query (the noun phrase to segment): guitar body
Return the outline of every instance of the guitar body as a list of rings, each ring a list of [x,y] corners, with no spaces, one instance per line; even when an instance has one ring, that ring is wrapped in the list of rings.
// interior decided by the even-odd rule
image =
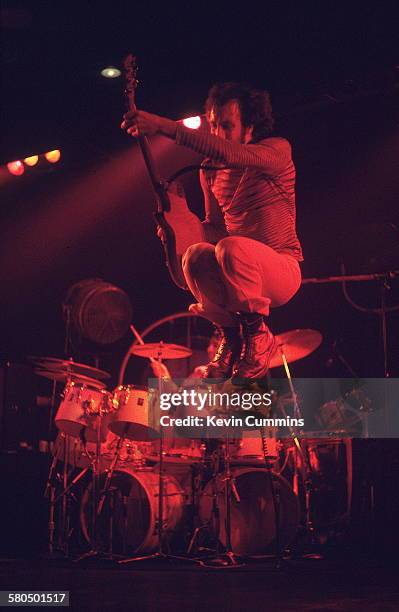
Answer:
[[[204,234],[201,222],[197,216],[189,210],[182,185],[176,181],[170,184],[167,188],[156,172],[147,138],[139,135],[138,140],[157,201],[157,209],[155,216],[158,225],[162,228],[164,237],[163,242],[166,258],[166,262],[171,276],[176,285],[183,289],[188,289],[184,276],[181,263],[183,254],[189,246],[204,240]],[[126,91],[130,109],[135,109],[135,91],[138,82],[136,77],[137,69],[136,58],[129,54],[124,62],[126,81]]]
[[[182,257],[189,246],[204,241],[205,239],[202,223],[199,219],[188,207],[183,188],[179,182],[173,182],[167,190],[167,194],[169,202],[169,210],[158,210],[155,214],[157,224],[162,228],[165,239],[163,242],[169,272],[174,282],[183,289],[188,289],[184,276],[181,263]]]

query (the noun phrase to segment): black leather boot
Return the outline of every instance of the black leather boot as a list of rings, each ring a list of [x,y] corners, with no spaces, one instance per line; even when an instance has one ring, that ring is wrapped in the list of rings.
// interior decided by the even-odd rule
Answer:
[[[245,348],[242,357],[237,365],[232,379],[232,383],[237,385],[244,384],[249,380],[258,380],[264,378],[269,368],[270,359],[275,351],[276,347],[275,339],[266,324],[263,316],[257,313],[241,313],[241,318]]]
[[[211,362],[207,364],[205,371],[204,379],[227,379],[231,377],[235,363],[239,360],[242,348],[242,341],[239,327],[218,327],[217,329],[220,336],[219,344],[214,357]]]

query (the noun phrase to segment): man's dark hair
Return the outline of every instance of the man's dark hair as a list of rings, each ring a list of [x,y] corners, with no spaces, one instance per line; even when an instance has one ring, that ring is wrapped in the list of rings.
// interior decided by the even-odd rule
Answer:
[[[257,141],[268,136],[273,132],[274,122],[269,92],[256,89],[246,84],[231,82],[214,84],[209,91],[205,106],[205,110],[208,118],[213,107],[217,111],[228,102],[232,100],[237,100],[240,109],[242,122],[245,127],[253,126],[252,140]]]

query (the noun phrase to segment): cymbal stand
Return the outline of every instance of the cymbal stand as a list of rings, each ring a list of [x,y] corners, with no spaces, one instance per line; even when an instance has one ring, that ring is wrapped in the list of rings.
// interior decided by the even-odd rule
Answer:
[[[95,414],[96,426],[96,447],[94,456],[91,463],[92,479],[92,501],[91,532],[90,543],[91,547],[90,551],[79,556],[75,561],[77,562],[82,561],[88,558],[98,557],[102,556],[102,551],[99,550],[98,523],[99,491],[100,471],[101,449],[101,439],[103,411],[101,405],[99,411]]]
[[[55,486],[53,481],[56,470],[58,459],[56,455],[53,458],[50,466],[44,493],[44,497],[49,499],[49,510],[48,533],[48,551],[51,556],[54,552],[55,526]]]
[[[298,482],[298,464],[300,461],[302,481],[304,485],[305,497],[305,522],[306,530],[310,537],[310,544],[314,543],[315,532],[313,523],[311,519],[310,508],[310,499],[312,488],[312,484],[311,471],[307,457],[303,450],[299,439],[292,427],[288,426],[294,445],[295,452],[294,455],[294,476],[295,482]],[[296,392],[294,387],[290,370],[284,351],[284,345],[278,346],[286,374],[289,386],[294,409],[294,418],[298,419],[301,418],[301,413]],[[280,404],[279,407],[285,419],[287,419],[287,414],[283,405]]]
[[[68,500],[66,495],[58,495],[56,498],[56,488],[53,482],[58,460],[56,456],[54,456],[50,466],[44,496],[49,498],[49,519],[48,526],[49,534],[48,551],[51,556],[54,552],[56,525],[55,509],[58,500],[62,498],[60,517],[60,529],[58,533],[58,548],[68,557],[68,533],[69,529],[68,520]],[[64,437],[64,452],[62,476],[63,489],[64,493],[68,487],[68,478],[69,444],[70,442],[68,434],[62,434]],[[56,381],[53,381],[48,433],[50,438],[52,422],[55,410],[56,392]]]
[[[114,524],[115,495],[116,489],[112,486],[112,479],[120,454],[125,438],[125,433],[118,440],[110,467],[107,471],[106,479],[103,487],[101,490],[97,489],[97,497],[93,496],[93,504],[96,504],[95,530],[96,539],[94,552],[98,555],[99,542],[98,541],[98,524],[107,496],[109,500],[109,518],[108,541],[108,553],[101,552],[101,558],[114,561],[116,557],[120,557],[120,555],[114,555],[113,550]],[[99,470],[100,466],[98,463],[98,473],[97,484],[99,484]]]
[[[69,527],[68,522],[68,513],[69,507],[68,498],[66,494],[62,496],[61,509],[61,538],[62,546],[67,557],[68,555],[68,533]],[[68,464],[69,458],[70,440],[69,435],[65,434],[64,447],[64,455],[63,474],[62,478],[63,486],[64,493],[68,487]]]
[[[69,498],[67,494],[62,495],[61,512],[61,547],[64,551],[65,555],[68,556],[69,550]],[[63,479],[63,490],[65,493],[68,489],[68,471],[70,447],[70,436],[65,433],[64,446],[64,452]],[[68,369],[67,384],[67,388],[72,379]]]
[[[49,498],[49,513],[48,532],[49,536],[48,547],[48,551],[51,556],[54,552],[55,522],[55,488],[53,480],[58,460],[54,454],[50,467],[44,494],[44,497]],[[57,381],[54,380],[52,384],[52,390],[49,415],[48,428],[47,432],[48,442],[50,448],[50,444],[53,422],[55,411],[56,393]]]
[[[232,474],[231,469],[230,446],[228,432],[225,438],[225,446],[224,444],[225,452],[224,460],[225,468],[225,475],[224,479],[225,483],[225,496],[226,518],[225,524],[226,540],[226,551],[218,559],[226,559],[225,565],[230,566],[239,566],[244,564],[233,551],[231,539],[231,514],[232,492],[237,503],[241,501],[236,487],[235,480]]]
[[[49,498],[50,507],[48,528],[49,530],[49,539],[48,550],[50,555],[54,554],[55,531],[56,526],[55,511],[58,502],[62,499],[61,514],[61,531],[59,534],[59,549],[63,551],[66,556],[68,556],[69,522],[68,505],[68,499],[69,493],[74,486],[88,471],[88,467],[81,470],[70,483],[66,487],[63,473],[63,487],[61,492],[56,497],[56,488],[53,481],[58,461],[58,457],[54,455],[50,468],[44,496]],[[66,504],[64,507],[64,500],[66,500]]]
[[[69,539],[70,535],[69,522],[69,509],[70,501],[69,494],[72,489],[83,476],[89,471],[89,467],[82,469],[72,480],[67,487],[64,487],[60,494],[54,499],[54,508],[60,499],[61,499],[63,503],[66,501],[66,506],[67,512],[65,522],[65,531],[62,532],[63,544],[63,548],[64,552],[67,557],[69,556]]]
[[[212,524],[214,526],[213,531],[219,534],[220,530],[220,514],[218,502],[218,484],[216,478],[220,470],[220,447],[217,451],[212,451],[212,475],[210,481],[212,491],[211,495],[212,499],[212,505],[211,514],[209,520],[198,525],[194,529],[187,548],[187,554],[191,555],[195,544],[197,544],[197,551],[203,551],[204,549],[198,547],[198,541],[201,532],[212,528]],[[206,549],[213,553],[219,554],[219,543],[218,541],[216,550],[212,549]]]
[[[268,475],[273,504],[275,523],[275,549],[276,569],[280,569],[282,560],[280,542],[280,493],[273,480],[272,467],[269,457],[267,442],[266,429],[265,427],[260,427],[260,432],[262,443],[262,448],[266,470]]]
[[[231,538],[231,515],[232,493],[237,503],[241,501],[235,482],[235,479],[231,471],[231,463],[229,437],[227,432],[226,434],[223,446],[224,474],[219,476],[220,480],[224,483],[225,522],[224,526],[226,542],[224,553],[217,553],[217,556],[208,558],[206,561],[200,560],[198,561],[201,566],[215,568],[239,567],[245,565],[241,557],[234,553]],[[213,505],[212,512],[217,519],[218,530],[220,527],[219,519],[220,513],[217,502],[218,494],[217,486],[213,496]],[[195,536],[199,533],[198,529]]]
[[[56,497],[56,487],[53,482],[57,466],[58,458],[54,456],[50,466],[48,477],[44,494],[44,496],[49,498],[49,520],[48,524],[49,536],[48,550],[50,555],[54,554],[54,549],[56,529],[56,514],[55,510],[58,501],[61,500],[60,523],[60,528],[58,532],[58,549],[68,556],[68,541],[69,523],[68,519],[69,513],[67,492],[69,492],[68,481],[69,473],[68,469],[69,449],[69,436],[63,433],[64,439],[64,452],[62,474],[62,492]]]
[[[104,505],[105,499],[110,489],[113,474],[115,470],[116,464],[119,458],[120,451],[125,439],[125,434],[119,438],[117,444],[111,464],[108,470],[105,482],[103,487],[99,494],[99,498],[98,505],[96,510],[97,518],[100,516]]]
[[[97,428],[96,433],[96,450],[94,459],[92,465],[92,480],[93,494],[92,499],[93,503],[92,516],[92,547],[94,554],[98,553],[98,514],[97,514],[99,495],[100,462],[101,448],[101,431],[102,415],[99,413],[96,417],[96,424]]]
[[[307,454],[302,448],[300,440],[291,426],[289,426],[290,434],[293,441],[294,454],[293,455],[294,470],[293,483],[293,491],[299,498],[299,478],[301,478],[304,487],[305,505],[305,528],[309,538],[309,542],[311,546],[315,545],[315,528],[311,516],[311,509],[310,505],[311,495],[313,489],[312,470],[310,466]],[[288,416],[283,405],[279,404],[279,409],[286,420]]]
[[[160,457],[158,467],[158,520],[157,524],[158,546],[158,550],[151,554],[138,557],[133,557],[119,560],[118,563],[122,564],[139,561],[143,561],[155,559],[172,560],[179,560],[187,562],[198,562],[198,560],[180,556],[172,555],[164,551],[164,522],[163,518],[164,514],[164,477],[163,436],[163,429],[160,424],[159,451]],[[162,340],[159,344],[157,359],[156,360],[161,367],[163,360],[163,343]],[[157,378],[159,395],[160,397],[163,391],[163,378],[161,374],[161,368],[159,368],[159,374]],[[141,338],[141,342],[144,343]]]

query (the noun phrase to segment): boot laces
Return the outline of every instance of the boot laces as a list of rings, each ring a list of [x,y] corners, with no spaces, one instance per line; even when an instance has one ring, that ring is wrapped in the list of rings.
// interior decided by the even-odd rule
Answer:
[[[228,348],[228,344],[227,339],[225,335],[223,335],[220,342],[214,357],[211,363],[215,363],[222,360],[223,357],[226,349]]]

